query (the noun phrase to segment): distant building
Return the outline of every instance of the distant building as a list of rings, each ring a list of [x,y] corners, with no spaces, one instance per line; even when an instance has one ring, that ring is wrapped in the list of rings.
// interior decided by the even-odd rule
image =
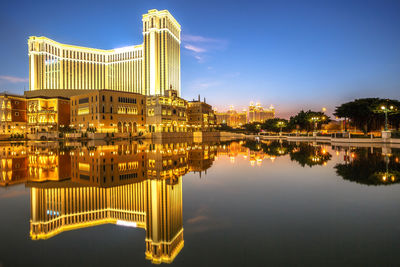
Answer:
[[[247,123],[247,114],[245,110],[241,112],[238,112],[232,108],[234,107],[232,105],[229,110],[226,112],[215,112],[216,116],[217,124],[225,124],[229,126],[234,128],[239,127]]]
[[[248,111],[244,110],[241,112],[235,111],[231,105],[229,110],[225,112],[216,112],[216,118],[217,124],[225,124],[229,126],[234,128],[239,127],[247,123],[258,122],[263,122],[266,120],[271,119],[275,117],[275,110],[272,105],[268,109],[264,108],[258,103],[255,105],[251,102]]]
[[[255,106],[251,101],[248,112],[248,117],[247,121],[250,123],[255,122],[264,122],[265,120],[272,119],[275,117],[275,110],[273,106],[271,104],[270,108],[266,109],[262,107],[260,103],[257,103]]]

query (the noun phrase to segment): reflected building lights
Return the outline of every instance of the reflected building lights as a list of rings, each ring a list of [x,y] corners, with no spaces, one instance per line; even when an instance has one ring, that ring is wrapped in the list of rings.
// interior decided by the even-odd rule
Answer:
[[[145,258],[154,263],[171,263],[184,247],[182,203],[182,177],[191,171],[200,175],[211,167],[216,159],[235,164],[237,157],[246,159],[253,168],[268,164],[267,158],[273,162],[279,157],[287,157],[303,166],[326,166],[331,157],[329,148],[304,144],[293,145],[284,143],[269,142],[253,144],[247,141],[219,143],[213,142],[194,143],[181,141],[177,142],[164,141],[152,142],[147,141],[133,142],[116,141],[108,144],[104,142],[99,145],[94,143],[83,144],[79,143],[59,145],[55,142],[34,142],[6,144],[0,144],[0,187],[23,183],[30,189],[31,216],[30,221],[30,237],[34,240],[44,240],[71,230],[106,224],[113,224],[124,227],[145,229]],[[398,157],[385,155],[385,161],[379,153],[378,159],[386,164],[386,171],[374,173],[375,180],[360,182],[376,184],[392,184],[398,182],[397,175]],[[365,154],[352,148],[345,150],[344,166],[336,166],[338,173],[350,174]],[[350,180],[354,178],[342,176]],[[367,169],[362,164],[361,169]]]

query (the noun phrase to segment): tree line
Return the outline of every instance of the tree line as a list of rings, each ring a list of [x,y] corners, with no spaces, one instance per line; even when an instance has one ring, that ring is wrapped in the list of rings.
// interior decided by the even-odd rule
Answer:
[[[333,114],[338,119],[343,120],[345,130],[352,128],[359,130],[365,133],[382,130],[385,123],[385,115],[387,115],[388,123],[390,127],[399,130],[400,126],[400,101],[391,99],[369,98],[362,98],[348,102],[336,107]],[[240,131],[256,133],[261,131],[274,132],[276,133],[281,132],[304,131],[309,132],[321,129],[323,125],[327,124],[332,121],[330,117],[323,112],[310,110],[306,111],[302,110],[295,115],[291,116],[289,120],[282,118],[276,118],[267,120],[263,122],[258,122],[248,123],[244,125],[239,129],[234,129],[226,125],[221,125],[219,130],[236,131]]]

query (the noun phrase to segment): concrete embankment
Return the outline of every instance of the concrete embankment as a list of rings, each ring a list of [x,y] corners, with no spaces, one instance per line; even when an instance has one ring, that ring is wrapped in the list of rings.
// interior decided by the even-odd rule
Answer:
[[[333,145],[342,145],[346,144],[350,146],[350,145],[363,146],[372,146],[376,145],[379,147],[383,145],[389,145],[394,148],[400,148],[400,138],[336,138],[328,136],[257,136],[263,140],[274,140],[278,139],[285,140],[292,142],[299,142],[303,141],[312,142],[312,141],[317,142],[325,142],[330,143]],[[251,136],[254,137],[256,136]]]

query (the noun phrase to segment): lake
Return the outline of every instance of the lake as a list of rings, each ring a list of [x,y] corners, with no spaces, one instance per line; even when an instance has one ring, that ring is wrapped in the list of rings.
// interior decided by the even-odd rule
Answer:
[[[400,162],[400,150],[388,147],[334,146],[330,144],[271,141],[240,140],[223,142],[212,140],[196,143],[184,140],[130,141],[75,143],[37,142],[0,144],[1,169],[0,184],[0,266],[148,266],[161,263],[173,266],[398,266],[400,262]]]

